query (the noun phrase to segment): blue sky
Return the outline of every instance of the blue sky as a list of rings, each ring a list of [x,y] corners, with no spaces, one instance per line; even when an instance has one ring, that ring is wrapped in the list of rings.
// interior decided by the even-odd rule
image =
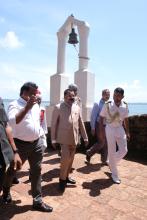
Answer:
[[[92,1],[78,0],[70,1],[64,0],[60,1],[38,0],[0,0],[0,82],[0,96],[3,98],[17,98],[22,84],[26,81],[33,81],[37,83],[41,89],[44,101],[49,99],[50,76],[56,73],[57,59],[57,40],[56,33],[69,15],[73,13],[76,19],[87,21],[90,26],[90,31],[88,43],[88,54],[90,58],[89,67],[89,71],[95,73],[95,100],[99,100],[102,89],[109,88],[112,92],[116,86],[122,86],[125,90],[125,99],[129,102],[147,102],[147,12],[147,0],[90,0]],[[70,77],[70,81],[72,84],[74,72],[78,70],[78,55],[72,45],[67,45],[66,50],[66,72]]]

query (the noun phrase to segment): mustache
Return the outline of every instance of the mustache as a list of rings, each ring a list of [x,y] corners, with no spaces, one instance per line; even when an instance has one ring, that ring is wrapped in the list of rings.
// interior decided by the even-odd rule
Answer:
[[[74,98],[70,98],[70,101],[74,102],[76,100]]]

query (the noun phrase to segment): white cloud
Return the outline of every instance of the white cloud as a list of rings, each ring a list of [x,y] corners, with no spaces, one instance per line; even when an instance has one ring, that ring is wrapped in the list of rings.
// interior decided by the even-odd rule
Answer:
[[[125,89],[133,89],[137,90],[141,88],[141,85],[139,80],[132,80],[134,81],[130,83],[130,84],[126,82],[123,83],[119,85],[121,87]]]
[[[124,82],[119,84],[115,84],[112,88],[111,86],[112,93],[110,94],[113,94],[113,90],[117,87],[119,86],[123,88],[125,91],[125,100],[129,102],[146,102],[147,98],[147,89],[143,87],[141,81],[136,79],[129,83],[128,82]]]
[[[96,77],[95,86],[96,84],[95,97],[95,101],[98,101],[101,96],[101,93],[102,89],[107,88],[111,89],[110,90],[111,97],[110,100],[113,100],[113,93],[115,88],[118,87],[122,87],[124,89],[125,93],[125,95],[124,100],[130,103],[133,102],[133,103],[142,102],[147,102],[147,90],[146,86],[143,85],[143,82],[137,79],[132,80],[134,81],[128,82],[118,82],[110,84],[109,82],[104,84],[99,84],[99,81]],[[98,88],[97,85],[99,85],[100,86]]]
[[[5,48],[14,49],[19,48],[23,46],[23,43],[19,40],[17,34],[16,36],[15,32],[11,31],[8,31],[4,37],[5,38],[0,38],[0,47]]]
[[[5,22],[5,18],[4,17],[0,17],[0,23],[4,23]]]
[[[1,93],[0,96],[4,98],[18,98],[20,89],[23,84],[24,83],[28,81],[32,81],[36,83],[39,87],[42,93],[43,100],[49,100],[50,95],[50,76],[54,74],[55,74],[55,69],[53,65],[47,66],[36,66],[19,64],[0,62],[1,81],[0,82]]]

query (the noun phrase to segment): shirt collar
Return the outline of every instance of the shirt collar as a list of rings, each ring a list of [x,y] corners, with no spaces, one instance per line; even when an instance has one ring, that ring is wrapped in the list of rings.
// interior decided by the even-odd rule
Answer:
[[[106,102],[102,99],[101,98],[100,103],[104,104]]]
[[[21,97],[19,97],[18,101],[21,103],[26,104],[28,102],[25,100]]]
[[[119,107],[116,105],[114,101],[113,100],[113,105],[118,108],[122,106],[123,104],[121,100],[121,102],[119,106]]]
[[[67,107],[71,108],[73,106],[64,101],[64,103]]]

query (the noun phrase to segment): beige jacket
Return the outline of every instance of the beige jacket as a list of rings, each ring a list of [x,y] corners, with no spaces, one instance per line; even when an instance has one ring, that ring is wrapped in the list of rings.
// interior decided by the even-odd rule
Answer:
[[[60,103],[61,104],[56,105],[53,111],[51,126],[51,135],[52,143],[57,143],[69,145],[76,145],[78,144],[79,136],[79,131],[80,129],[80,133],[85,141],[88,141],[88,139],[86,131],[81,115],[80,111],[80,107],[76,104],[74,104],[71,106],[64,102]]]

